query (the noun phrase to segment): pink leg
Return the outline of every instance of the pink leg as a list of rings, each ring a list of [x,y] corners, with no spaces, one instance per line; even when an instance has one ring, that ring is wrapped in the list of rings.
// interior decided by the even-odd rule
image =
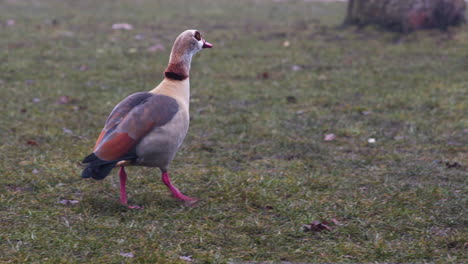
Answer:
[[[142,209],[144,208],[137,205],[127,205],[127,200],[126,187],[127,175],[125,171],[124,166],[121,166],[120,169],[119,173],[120,179],[120,198],[121,204],[126,206],[131,209]]]
[[[183,201],[190,205],[194,204],[199,200],[196,198],[190,197],[183,194],[172,184],[170,180],[169,175],[167,172],[163,172],[162,175],[162,180],[167,187],[168,187],[171,192],[171,193],[175,198]]]
[[[127,205],[127,201],[126,186],[127,175],[123,166],[121,166],[120,169],[119,173],[120,179],[120,200],[122,205]]]

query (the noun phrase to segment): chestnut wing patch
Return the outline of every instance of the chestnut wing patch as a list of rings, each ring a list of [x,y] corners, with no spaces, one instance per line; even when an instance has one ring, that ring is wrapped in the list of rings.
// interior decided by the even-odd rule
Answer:
[[[136,106],[142,103],[142,101],[146,99],[153,94],[146,92],[139,92],[129,96],[123,100],[116,106],[114,108],[108,117],[106,121],[105,125],[98,138],[95,144],[94,149],[99,145],[106,134],[109,134],[106,132],[112,131],[116,126],[130,111],[132,109]]]
[[[96,156],[103,160],[116,160],[125,155],[135,147],[139,141],[155,127],[163,126],[171,120],[178,111],[179,107],[177,101],[169,96],[161,95],[156,95],[149,93],[137,93],[128,97],[116,106],[110,115],[103,130],[100,135],[94,149]]]

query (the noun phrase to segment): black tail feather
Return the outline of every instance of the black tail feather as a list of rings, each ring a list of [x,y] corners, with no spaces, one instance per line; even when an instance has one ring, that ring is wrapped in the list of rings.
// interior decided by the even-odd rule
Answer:
[[[100,159],[93,153],[89,155],[83,160],[83,163],[89,163],[85,169],[83,170],[82,175],[83,178],[92,178],[96,180],[101,180],[105,178],[115,166],[116,165],[118,161],[105,161]]]
[[[132,152],[131,152],[126,155],[122,157],[117,160],[109,161],[102,160],[92,153],[85,158],[82,162],[84,163],[88,163],[87,167],[83,170],[82,175],[83,178],[92,178],[96,180],[103,180],[111,171],[116,165],[119,161],[124,160],[134,160],[138,157]]]

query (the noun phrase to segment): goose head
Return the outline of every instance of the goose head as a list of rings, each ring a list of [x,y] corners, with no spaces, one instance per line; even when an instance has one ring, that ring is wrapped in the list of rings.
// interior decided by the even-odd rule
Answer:
[[[169,64],[165,72],[165,76],[170,79],[183,80],[189,76],[190,67],[192,56],[201,50],[207,48],[211,48],[214,46],[204,39],[199,31],[194,29],[190,30],[187,30],[181,33],[176,39],[172,48],[169,60]]]

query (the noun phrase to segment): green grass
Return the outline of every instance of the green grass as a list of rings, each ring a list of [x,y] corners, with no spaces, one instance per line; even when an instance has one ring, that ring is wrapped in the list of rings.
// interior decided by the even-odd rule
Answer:
[[[426,31],[401,37],[373,29],[337,28],[345,14],[345,4],[325,4],[300,1],[159,0],[111,1],[24,1],[0,0],[0,172],[0,263],[184,263],[179,256],[191,256],[196,263],[219,263],[255,261],[326,262],[409,262],[467,263],[467,250],[468,82],[468,26],[446,32]],[[130,202],[144,206],[145,210],[129,210],[119,205],[117,171],[102,182],[80,179],[81,161],[90,151],[107,115],[118,102],[131,93],[150,90],[161,80],[172,42],[179,33],[188,28],[198,28],[216,48],[200,52],[193,60],[191,76],[192,94],[190,132],[170,169],[176,185],[186,194],[202,198],[198,207],[185,207],[170,197],[156,169],[128,168]],[[329,232],[303,232],[302,226],[315,220],[330,221],[334,218],[340,222]],[[111,30],[112,23],[130,22],[135,28],[131,31]],[[161,43],[166,50],[150,53],[146,48]],[[66,104],[55,103],[60,96],[69,96],[72,100]],[[75,205],[61,205],[62,198],[80,201]],[[334,141],[324,142],[324,134],[337,135]],[[15,19],[15,26],[6,26],[7,19]],[[133,258],[121,256],[122,252],[135,254]],[[375,138],[377,143],[369,144],[368,138]],[[461,165],[449,168],[445,163]]]

